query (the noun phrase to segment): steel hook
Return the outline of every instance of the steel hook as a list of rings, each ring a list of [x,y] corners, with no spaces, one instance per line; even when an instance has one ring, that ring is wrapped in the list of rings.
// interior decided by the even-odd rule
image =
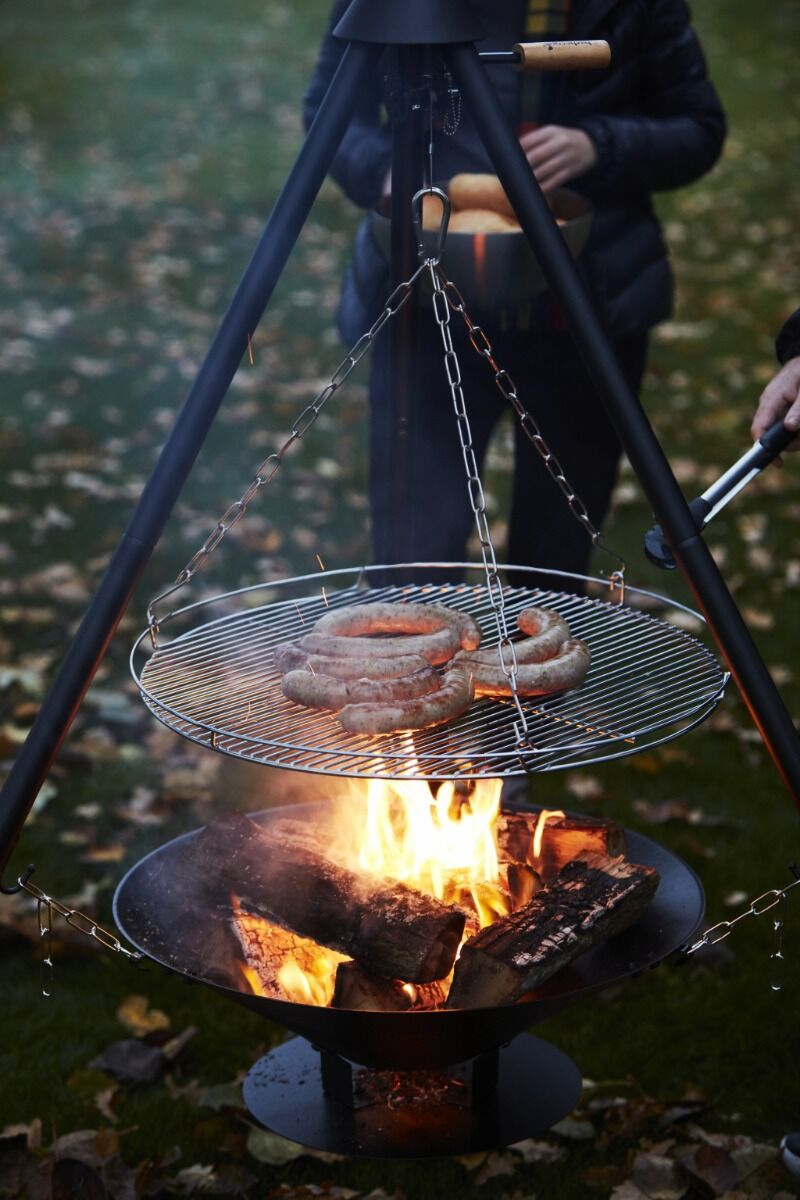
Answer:
[[[4,895],[14,895],[20,892],[28,881],[34,872],[35,868],[33,864],[29,864],[22,875],[18,877],[16,884],[9,886],[4,886],[0,877],[0,893]]]

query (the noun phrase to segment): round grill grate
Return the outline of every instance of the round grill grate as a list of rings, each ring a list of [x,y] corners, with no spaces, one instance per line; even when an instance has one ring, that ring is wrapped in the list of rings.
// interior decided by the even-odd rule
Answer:
[[[535,587],[504,589],[509,627],[521,609],[533,605],[557,609],[568,621],[573,635],[585,640],[592,650],[592,667],[582,688],[557,697],[524,700],[531,744],[521,754],[514,731],[514,710],[510,702],[478,700],[463,717],[447,725],[411,734],[349,735],[342,730],[334,714],[299,707],[282,696],[273,648],[301,637],[328,608],[378,600],[441,603],[471,614],[482,628],[484,648],[498,642],[485,583],[449,583],[456,571],[477,573],[472,564],[409,564],[400,566],[329,571],[230,592],[171,613],[159,623],[159,645],[153,650],[148,629],[135,641],[130,664],[145,703],[160,721],[185,737],[222,752],[270,766],[344,776],[443,779],[507,776],[595,763],[629,755],[677,737],[703,720],[720,701],[729,678],[711,652],[692,634],[638,606],[655,605],[702,620],[692,610],[639,589],[626,588],[624,602]],[[554,572],[506,566],[568,586],[597,580]],[[164,627],[175,620],[190,627],[164,642]],[[428,583],[404,583],[424,575]],[[381,586],[370,586],[370,578],[380,577]],[[151,652],[140,669],[141,654]]]

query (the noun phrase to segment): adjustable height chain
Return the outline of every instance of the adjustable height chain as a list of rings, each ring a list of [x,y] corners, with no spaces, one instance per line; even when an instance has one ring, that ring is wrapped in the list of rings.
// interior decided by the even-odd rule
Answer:
[[[731,935],[739,923],[750,917],[760,917],[774,909],[785,900],[789,892],[800,885],[800,869],[793,863],[788,867],[795,877],[794,881],[783,888],[770,889],[751,902],[750,906],[733,918],[719,922],[708,929],[694,942],[681,948],[680,952],[687,958],[706,946],[715,945]],[[776,948],[770,956],[770,962],[773,966],[774,976],[769,980],[772,990],[781,991],[784,961],[782,945],[783,931],[783,920],[773,916],[773,931],[776,936]]]
[[[369,330],[358,339],[334,371],[329,381],[310,404],[306,406],[295,420],[288,438],[278,450],[270,454],[259,466],[253,479],[241,497],[229,506],[210,535],[181,571],[173,584],[155,597],[148,606],[147,614],[152,646],[157,647],[158,621],[154,610],[158,603],[178,590],[191,580],[227,534],[245,514],[249,505],[258,492],[272,481],[282,464],[284,457],[294,443],[304,437],[314,424],[323,407],[338,390],[364,356],[385,324],[401,309],[408,299],[418,278],[424,269],[422,263],[409,279],[400,283],[387,299],[382,311]]]
[[[42,996],[52,996],[54,967],[52,959],[52,924],[54,912],[63,917],[72,928],[98,942],[104,947],[122,955],[137,965],[144,957],[140,952],[131,950],[122,944],[117,936],[77,909],[68,907],[46,893],[26,877],[21,877],[19,881],[20,888],[36,899],[39,935],[41,951],[41,978]]]
[[[619,565],[611,577],[611,584],[620,588],[620,603],[624,596],[624,574],[626,565],[624,559],[607,545],[601,531],[594,526],[585,504],[567,479],[563,467],[548,445],[534,417],[525,407],[518,395],[515,384],[507,372],[496,362],[492,345],[484,329],[474,322],[467,311],[463,296],[457,286],[445,276],[443,271],[439,268],[443,289],[450,308],[461,315],[467,330],[471,346],[480,357],[484,359],[493,374],[495,383],[502,395],[513,407],[523,431],[534,447],[551,477],[563,495],[573,516],[586,532],[593,545],[616,560]]]
[[[502,670],[507,679],[518,720],[514,723],[518,745],[526,745],[528,741],[528,724],[517,690],[517,674],[518,668],[514,643],[510,640],[505,610],[502,583],[500,579],[485,506],[485,498],[473,446],[471,429],[467,413],[458,358],[453,345],[450,329],[450,307],[446,299],[444,278],[441,274],[437,258],[426,260],[433,287],[433,311],[442,339],[445,369],[455,412],[459,439],[466,469],[468,494],[475,521],[485,573],[488,599],[496,620],[499,637],[498,656]]]

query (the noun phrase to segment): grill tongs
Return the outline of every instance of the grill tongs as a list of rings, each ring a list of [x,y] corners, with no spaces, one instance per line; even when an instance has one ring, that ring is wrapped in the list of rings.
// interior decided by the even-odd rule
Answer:
[[[703,493],[691,501],[689,506],[699,532],[753,479],[783,451],[797,436],[796,431],[787,429],[780,418],[752,447]],[[675,569],[677,565],[673,552],[660,526],[656,524],[645,535],[644,548],[647,558],[656,566],[663,569]]]

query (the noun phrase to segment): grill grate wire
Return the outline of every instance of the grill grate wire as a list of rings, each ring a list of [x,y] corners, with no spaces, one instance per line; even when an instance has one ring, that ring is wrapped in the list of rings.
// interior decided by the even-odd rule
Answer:
[[[138,655],[151,645],[148,629],[139,636],[131,655],[131,667],[144,702],[158,719],[184,737],[230,755],[271,766],[340,776],[450,779],[506,776],[559,769],[627,756],[676,737],[701,722],[722,698],[728,677],[714,656],[693,634],[631,604],[536,587],[508,587],[503,591],[510,624],[523,608],[534,605],[556,609],[568,620],[572,634],[588,642],[593,662],[583,687],[556,697],[524,700],[531,744],[522,754],[516,742],[512,703],[481,699],[457,721],[430,730],[374,736],[345,734],[333,714],[301,707],[283,697],[272,653],[276,646],[298,639],[329,608],[374,601],[438,602],[471,614],[482,628],[485,648],[497,641],[485,585],[434,581],[455,567],[469,568],[470,564],[413,564],[379,570],[418,575],[422,566],[433,582],[363,586],[372,568],[331,571],[230,593],[194,604],[162,619],[158,645],[138,671]],[[194,619],[219,605],[234,610],[196,624],[163,644],[160,636],[167,621],[188,616]],[[573,581],[587,578],[539,570],[535,574]],[[262,587],[269,589],[270,601],[250,607]],[[653,594],[626,587],[626,595],[635,599]],[[674,610],[684,606],[655,597]]]

